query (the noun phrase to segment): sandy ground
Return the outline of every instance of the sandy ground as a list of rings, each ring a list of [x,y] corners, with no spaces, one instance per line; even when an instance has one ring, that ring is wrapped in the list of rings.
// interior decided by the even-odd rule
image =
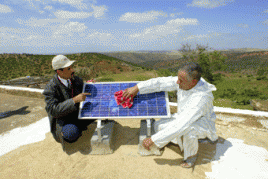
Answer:
[[[137,153],[138,149],[138,140],[140,123],[140,119],[117,119],[115,129],[113,143],[114,153],[107,155],[90,155],[90,140],[93,132],[96,126],[95,124],[90,125],[87,130],[83,132],[83,136],[75,143],[67,145],[67,151],[63,152],[61,145],[55,141],[50,132],[46,132],[44,140],[37,142],[21,146],[1,156],[0,157],[0,178],[78,178],[166,178],[231,178],[225,175],[230,174],[230,171],[234,172],[233,176],[252,176],[258,178],[268,178],[268,131],[255,119],[258,117],[248,117],[244,115],[224,114],[218,113],[216,123],[217,132],[220,141],[216,144],[200,143],[199,148],[199,156],[197,160],[196,165],[193,169],[185,169],[180,167],[179,164],[183,159],[183,153],[181,153],[177,145],[170,144],[164,148],[164,152],[162,156],[141,156]],[[8,135],[9,131],[19,128],[27,126],[47,116],[44,108],[45,104],[43,100],[31,98],[10,95],[0,93],[1,104],[0,109],[1,112],[13,110],[24,109],[16,113],[6,113],[0,117],[0,139]],[[223,120],[224,118],[230,118],[239,117],[245,119],[234,121]],[[8,146],[7,141],[0,140],[2,148]],[[43,127],[47,130],[48,122]],[[25,138],[19,138],[17,134],[18,140],[25,140]]]

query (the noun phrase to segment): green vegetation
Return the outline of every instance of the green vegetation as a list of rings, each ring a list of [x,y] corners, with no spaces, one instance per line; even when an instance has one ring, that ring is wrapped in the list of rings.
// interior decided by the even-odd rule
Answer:
[[[112,82],[116,81],[112,78],[111,78],[105,77],[107,78],[102,78],[97,81],[101,82]]]
[[[191,50],[190,46],[186,44],[182,46],[182,51],[187,53],[183,54],[183,58],[189,61],[193,61],[199,63],[203,70],[203,77],[207,81],[215,85],[217,89],[213,94],[215,99],[214,104],[221,102],[223,106],[228,107],[238,108],[245,109],[253,109],[250,105],[250,99],[261,99],[265,100],[268,99],[268,84],[262,82],[267,79],[265,75],[267,74],[267,70],[265,68],[266,65],[257,71],[256,81],[252,74],[242,78],[242,74],[239,74],[239,78],[236,77],[236,75],[232,75],[232,77],[224,78],[221,73],[214,73],[217,72],[225,72],[228,68],[226,61],[227,57],[222,55],[220,52],[215,51],[211,53],[202,53],[209,47],[203,47],[197,44],[197,50]]]
[[[215,98],[214,103],[215,106],[236,108],[245,109],[253,109],[250,105],[249,99],[268,99],[268,62],[267,55],[259,56],[259,60],[253,53],[239,53],[224,55],[217,51],[209,53],[203,53],[207,47],[197,46],[197,50],[191,50],[186,44],[183,50],[183,58],[178,58],[175,56],[170,57],[164,54],[148,54],[142,57],[142,54],[120,53],[116,54],[122,58],[134,58],[130,60],[120,60],[116,58],[102,54],[94,53],[85,53],[65,55],[72,60],[77,60],[74,64],[75,73],[85,81],[95,78],[100,82],[117,81],[144,81],[155,77],[176,76],[179,66],[184,63],[189,61],[193,61],[197,62],[201,65],[205,72],[203,76],[207,81],[215,85],[217,89],[213,94]],[[0,81],[4,81],[20,77],[29,76],[43,76],[50,77],[55,74],[50,62],[55,55],[9,54],[0,54],[0,62],[1,68]],[[176,92],[168,92],[170,102],[177,102]],[[140,61],[135,62],[136,58],[140,58]],[[157,57],[163,58],[161,62]],[[254,61],[256,66],[252,65]],[[149,58],[147,62],[147,55]]]
[[[1,66],[0,81],[4,81],[20,77],[27,76],[50,76],[56,74],[52,68],[51,62],[54,56],[55,55],[42,55],[20,54],[0,54],[0,64]],[[107,75],[105,73],[116,74],[116,69],[123,73],[126,68],[123,64],[127,64],[129,68],[134,71],[143,67],[129,62],[122,61],[115,58],[100,54],[94,53],[83,53],[81,54],[77,54],[65,55],[72,60],[76,60],[76,63],[74,63],[74,67],[77,75],[84,79],[89,79],[97,77],[101,75]],[[109,70],[103,70],[103,67],[105,67]]]
[[[168,69],[161,69],[157,70],[157,72],[158,76],[163,77],[164,77],[167,76],[165,77],[170,76],[177,76],[177,71],[175,72],[173,72]]]
[[[215,101],[220,101],[220,99],[230,100],[231,107],[236,108],[247,109],[251,109],[253,108],[249,105],[250,103],[250,99],[260,99],[264,100],[268,99],[268,83],[264,83],[264,81],[260,81],[255,79],[248,81],[248,77],[238,78],[232,77],[234,78],[229,77],[231,78],[225,78],[221,83],[217,83],[216,85],[217,91],[213,92],[214,98],[215,96]]]

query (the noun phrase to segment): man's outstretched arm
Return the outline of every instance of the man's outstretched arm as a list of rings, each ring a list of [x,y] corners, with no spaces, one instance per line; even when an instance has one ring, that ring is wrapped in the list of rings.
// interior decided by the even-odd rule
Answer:
[[[177,90],[177,85],[178,87],[177,83],[176,85],[177,77],[174,77],[170,76],[171,77],[163,77],[153,78],[149,80],[141,82],[139,82],[136,86],[129,88],[128,87],[124,93],[123,92],[123,97],[129,98],[131,95],[136,96],[139,91],[141,93],[139,94],[144,94],[157,92],[164,91],[173,91]]]

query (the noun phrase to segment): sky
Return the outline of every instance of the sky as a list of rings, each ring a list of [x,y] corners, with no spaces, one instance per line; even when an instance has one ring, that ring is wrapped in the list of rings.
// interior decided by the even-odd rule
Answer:
[[[208,45],[210,49],[221,50],[226,50],[236,48],[253,48],[268,49],[268,0],[137,0],[133,1],[117,0],[0,0],[0,53],[59,54],[65,54],[85,52],[104,52],[150,50],[154,51],[161,50],[179,50],[183,45],[188,44],[195,48],[196,44],[203,45]]]

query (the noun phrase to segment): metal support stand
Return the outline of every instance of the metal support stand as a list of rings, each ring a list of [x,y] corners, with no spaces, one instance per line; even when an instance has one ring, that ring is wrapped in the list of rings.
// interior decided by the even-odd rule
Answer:
[[[101,119],[98,119],[97,123],[97,127],[98,139],[99,144],[100,143],[102,138],[101,135]]]
[[[151,119],[146,119],[147,125],[147,137],[151,137]]]

